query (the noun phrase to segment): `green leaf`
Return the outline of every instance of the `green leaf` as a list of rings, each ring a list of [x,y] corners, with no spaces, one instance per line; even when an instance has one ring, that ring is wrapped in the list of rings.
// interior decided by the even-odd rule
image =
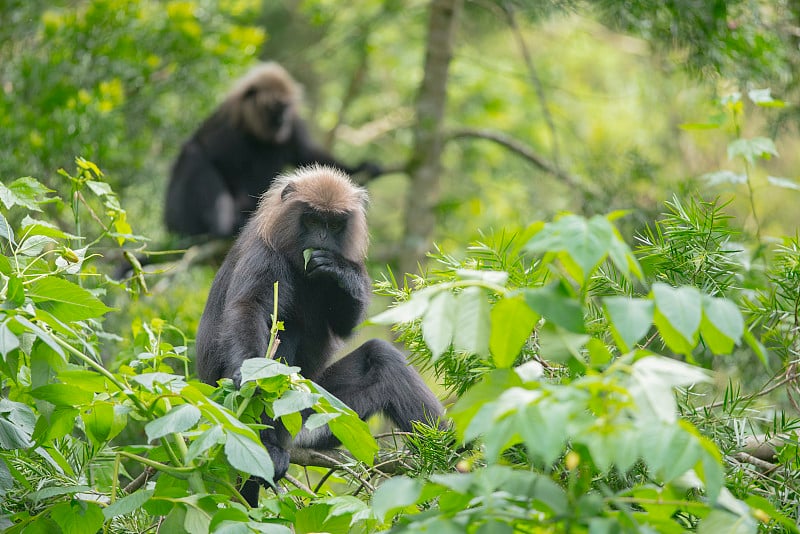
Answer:
[[[631,384],[628,389],[638,408],[646,413],[652,414],[662,421],[673,422],[677,421],[677,407],[674,395],[673,388],[680,386],[688,386],[699,383],[708,382],[710,378],[707,372],[701,368],[679,361],[664,357],[648,356],[634,362],[631,374]]]
[[[5,217],[0,213],[0,238],[4,238],[9,241],[12,245],[15,244],[15,240],[14,233],[12,228]],[[10,268],[6,269],[5,267],[0,270],[4,274],[9,274]],[[0,182],[0,194],[4,186]],[[3,256],[7,265],[8,260]]]
[[[763,137],[757,137],[750,139],[738,139],[731,142],[728,146],[728,155],[729,159],[734,159],[737,157],[741,157],[753,165],[755,158],[762,158],[768,160],[773,156],[779,156],[777,149],[774,143],[771,139]]]
[[[225,435],[221,425],[214,425],[201,434],[190,443],[186,457],[186,462],[192,462],[206,451],[214,446],[225,442]]]
[[[295,366],[288,366],[275,360],[267,358],[250,358],[243,362],[241,368],[242,383],[270,378],[278,376],[291,376],[292,374],[300,372],[300,368]]]
[[[430,301],[434,296],[444,290],[436,286],[430,286],[412,293],[407,301],[400,303],[393,307],[369,319],[368,322],[372,324],[392,325],[397,324],[407,323],[419,318],[426,312]]]
[[[747,183],[747,176],[742,173],[737,173],[727,170],[723,170],[701,175],[700,179],[704,181],[707,185],[711,187],[723,184],[728,184],[739,185]]]
[[[268,481],[272,481],[274,476],[274,467],[271,458],[262,444],[246,437],[235,432],[226,432],[226,439],[224,449],[225,454],[231,466],[240,471],[256,476],[260,477]]]
[[[5,322],[0,324],[0,353],[4,358],[11,352],[19,347],[19,340],[15,334],[10,330]]]
[[[748,92],[748,96],[753,103],[762,107],[784,107],[785,103],[782,101],[772,97],[770,88],[766,88],[764,89],[753,89]]]
[[[453,341],[453,337],[457,326],[457,310],[456,297],[449,291],[442,291],[432,298],[429,306],[422,319],[421,327],[424,341],[431,351],[434,362],[449,348]]]
[[[525,300],[528,306],[549,321],[569,331],[581,334],[585,332],[583,313],[580,303],[569,295],[566,289],[559,282],[539,288],[533,289],[525,289],[523,292]]]
[[[379,446],[372,435],[366,422],[362,421],[354,412],[350,411],[328,422],[329,427],[334,436],[340,440],[343,446],[351,452],[355,458],[369,465],[373,465],[375,454],[379,451]]]
[[[520,296],[516,296],[499,300],[493,307],[490,314],[491,330],[489,344],[491,353],[496,366],[500,368],[511,367],[530,336],[540,317],[527,304],[524,298]]]
[[[82,413],[81,418],[83,419],[86,432],[95,443],[101,444],[112,438],[111,434],[114,421],[114,405],[109,402],[98,401],[92,404],[90,408]]]
[[[21,306],[25,303],[25,295],[23,283],[17,276],[12,275],[7,279],[6,297],[6,301],[2,304],[2,308],[11,309],[17,308]]]
[[[625,352],[633,349],[635,343],[647,334],[653,322],[654,302],[648,299],[636,299],[622,296],[602,298],[602,301],[608,315],[612,334],[619,347]]]
[[[697,335],[702,316],[702,295],[696,288],[689,286],[674,288],[662,283],[654,283],[652,290],[657,310],[654,317],[654,321],[668,347],[673,351],[688,354],[697,343]],[[676,339],[676,334],[682,339]]]
[[[796,181],[785,178],[774,177],[772,176],[767,176],[767,181],[772,185],[786,189],[800,191],[800,185]]]
[[[63,321],[68,322],[80,321],[101,316],[112,309],[107,306],[85,289],[64,279],[53,277],[46,277],[31,284],[27,292],[29,297],[43,309]]]
[[[106,521],[118,516],[130,514],[140,509],[154,494],[154,490],[139,490],[112,503],[103,510],[103,515]]]
[[[670,424],[656,424],[649,427],[648,431],[641,436],[641,452],[647,464],[659,480],[667,483],[686,473],[700,460],[703,453],[702,449],[694,437],[678,425]]]
[[[405,476],[396,476],[382,483],[375,492],[372,499],[372,507],[377,518],[380,522],[384,522],[390,512],[398,510],[416,503],[422,492],[422,481]]]
[[[448,412],[455,424],[459,437],[463,439],[465,431],[483,406],[493,402],[508,388],[522,385],[522,380],[517,373],[509,369],[496,369],[485,375],[483,379],[465,393]]]
[[[314,251],[314,249],[312,248],[307,248],[303,250],[304,265],[304,269],[307,268],[308,261],[310,260],[311,255]]]
[[[18,449],[26,449],[32,446],[30,439],[31,435],[18,426],[1,417],[0,418],[0,448],[5,450]]]
[[[734,346],[741,340],[745,325],[740,311],[734,303],[727,299],[710,297],[703,295],[703,319],[701,323],[701,335],[711,350],[717,354],[730,354]]]
[[[103,511],[98,504],[74,499],[72,500],[58,504],[50,508],[50,517],[61,527],[63,534],[94,534],[101,529],[104,521]]]
[[[55,383],[46,385],[36,388],[30,392],[31,396],[38,399],[44,400],[58,406],[81,406],[90,404],[94,396],[91,392],[85,391],[60,383]]]
[[[578,267],[578,273],[570,270],[570,274],[580,283],[587,279],[591,272],[607,255],[614,236],[613,226],[605,217],[595,216],[588,220],[576,215],[566,215],[551,223],[546,224],[543,230],[535,235],[524,247],[528,252],[534,253],[555,252],[562,253]],[[569,268],[568,261],[564,264]]]
[[[273,403],[274,417],[277,418],[287,414],[299,412],[312,407],[318,402],[322,395],[303,391],[290,390],[285,392],[282,396]]]
[[[478,355],[489,355],[490,313],[487,292],[480,287],[467,287],[457,296],[456,313],[457,326],[454,335],[453,343],[456,349]]]
[[[201,416],[200,410],[192,404],[183,404],[173,408],[163,416],[150,422],[145,427],[145,431],[149,442],[169,434],[183,432],[191,428],[198,423]]]
[[[581,349],[589,341],[590,336],[586,334],[577,334],[563,329],[556,325],[550,324],[545,324],[539,331],[539,337],[540,353],[543,358],[547,360],[564,363],[568,362],[572,357],[577,361],[582,361]]]
[[[722,533],[729,534],[756,534],[758,527],[757,523],[752,517],[737,515],[720,510],[712,510],[707,516],[700,521],[697,530],[697,534],[718,534]]]
[[[18,254],[23,256],[34,257],[42,253],[47,246],[58,244],[55,240],[49,237],[40,235],[33,235],[26,238],[21,242],[17,251]]]

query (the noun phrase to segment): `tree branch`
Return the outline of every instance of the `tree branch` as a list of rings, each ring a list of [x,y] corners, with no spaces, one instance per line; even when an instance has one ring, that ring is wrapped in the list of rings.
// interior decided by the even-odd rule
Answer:
[[[490,140],[512,151],[530,162],[535,166],[547,173],[563,181],[568,185],[576,189],[581,193],[585,192],[593,194],[600,193],[593,184],[585,183],[578,177],[560,169],[535,152],[526,144],[504,133],[483,129],[462,128],[450,131],[445,138],[451,140],[466,138],[474,138]]]

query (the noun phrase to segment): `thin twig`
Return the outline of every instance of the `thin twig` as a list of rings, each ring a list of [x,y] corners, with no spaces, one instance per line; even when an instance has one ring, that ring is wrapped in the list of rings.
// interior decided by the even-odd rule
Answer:
[[[305,484],[301,481],[288,474],[284,475],[284,479],[296,487],[306,492],[311,496],[316,496],[316,492],[310,488]]]
[[[525,41],[516,19],[514,8],[509,1],[505,1],[502,5],[504,11],[509,25],[517,40],[521,52],[540,102],[543,116],[546,124],[551,134],[553,146],[553,165],[556,171],[560,171],[560,165],[559,146],[556,128],[547,101],[543,85],[535,67],[528,47]]]
[[[135,478],[127,485],[123,488],[123,492],[127,495],[132,493],[144,486],[149,478],[155,474],[157,470],[150,466],[146,466],[140,475]]]
[[[742,397],[738,400],[744,401],[748,401],[756,398],[761,397],[798,378],[798,374],[790,367],[787,371],[786,376],[781,380],[769,387],[752,394]],[[699,410],[711,409],[720,407],[724,405],[726,401],[722,400],[700,407]]]

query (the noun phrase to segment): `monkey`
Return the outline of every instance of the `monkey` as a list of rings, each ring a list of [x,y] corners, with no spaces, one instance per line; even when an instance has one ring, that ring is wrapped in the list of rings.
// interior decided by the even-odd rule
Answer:
[[[380,166],[367,160],[352,168],[340,162],[311,140],[306,124],[298,114],[301,95],[300,87],[282,66],[274,62],[266,62],[258,65],[236,83],[219,107],[208,117],[185,143],[172,167],[165,200],[164,219],[167,230],[179,236],[208,236],[216,238],[235,237],[254,210],[258,199],[277,175],[288,167],[297,167],[316,163],[334,166],[351,175],[362,172],[368,181],[383,172]]]
[[[279,176],[260,200],[256,212],[245,225],[214,278],[196,336],[196,367],[199,378],[210,385],[224,377],[231,378],[238,388],[241,381],[240,367],[245,359],[265,356],[270,333],[275,280],[278,284],[278,319],[284,323],[275,357],[301,369],[301,373],[340,399],[364,420],[379,412],[388,416],[402,431],[411,431],[413,421],[442,421],[443,406],[415,369],[408,364],[404,355],[389,342],[372,338],[334,363],[330,361],[337,347],[363,319],[371,292],[371,283],[365,265],[369,234],[366,221],[367,193],[339,169],[314,164]],[[284,476],[288,468],[290,447],[330,448],[340,445],[327,427],[301,432],[293,441],[280,421],[270,421],[260,436],[273,460],[275,480],[262,482],[269,486]],[[242,494],[253,507],[258,503],[259,482],[251,478],[243,485]],[[303,252],[311,250],[306,262]]]

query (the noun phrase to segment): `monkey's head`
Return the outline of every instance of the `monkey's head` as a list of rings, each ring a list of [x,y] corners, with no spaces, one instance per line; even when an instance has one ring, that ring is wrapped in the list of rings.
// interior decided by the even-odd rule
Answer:
[[[300,87],[283,67],[273,61],[258,65],[239,81],[226,99],[222,106],[235,126],[242,128],[263,141],[267,142],[282,143],[288,140],[291,133],[292,124],[301,95]]]
[[[279,176],[263,196],[253,217],[253,223],[260,238],[274,249],[286,255],[294,265],[301,269],[304,261],[303,251],[307,249],[322,249],[336,252],[352,262],[361,263],[365,260],[368,243],[368,233],[366,220],[367,194],[364,189],[355,185],[345,173],[327,166],[313,165]]]

